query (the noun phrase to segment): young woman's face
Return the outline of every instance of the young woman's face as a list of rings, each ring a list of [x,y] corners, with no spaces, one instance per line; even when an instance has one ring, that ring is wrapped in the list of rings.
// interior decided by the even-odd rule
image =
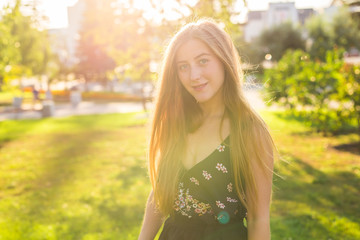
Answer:
[[[218,58],[206,44],[199,40],[191,39],[181,46],[178,51],[175,58],[178,76],[182,84],[189,93],[200,103],[205,103],[211,100],[221,100],[222,91],[221,90],[224,80],[225,73],[224,72],[224,67],[222,63]]]

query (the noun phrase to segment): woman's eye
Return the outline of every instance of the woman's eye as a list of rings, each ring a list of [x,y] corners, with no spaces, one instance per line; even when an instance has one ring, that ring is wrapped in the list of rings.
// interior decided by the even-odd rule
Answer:
[[[185,71],[186,70],[188,66],[185,64],[181,65],[179,67],[180,72],[181,71]]]
[[[208,59],[202,59],[198,62],[201,64],[206,64],[208,61]]]

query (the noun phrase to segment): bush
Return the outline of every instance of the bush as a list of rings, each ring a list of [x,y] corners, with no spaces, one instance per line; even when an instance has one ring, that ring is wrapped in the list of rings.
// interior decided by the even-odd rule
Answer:
[[[360,72],[359,67],[345,64],[342,58],[343,52],[342,50],[327,51],[325,62],[313,61],[310,55],[300,50],[288,51],[279,62],[275,68],[266,70],[265,75],[265,89],[272,100],[270,102],[276,102],[286,107],[292,113],[303,118],[313,127],[318,131],[325,133],[338,133],[349,129],[349,126],[354,125],[355,120],[360,130],[360,118],[359,114],[360,106]]]

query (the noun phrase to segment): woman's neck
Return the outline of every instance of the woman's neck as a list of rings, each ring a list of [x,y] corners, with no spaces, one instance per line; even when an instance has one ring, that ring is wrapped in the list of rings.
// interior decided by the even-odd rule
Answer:
[[[215,102],[211,102],[201,103],[200,106],[202,110],[203,114],[204,121],[206,121],[208,119],[220,118],[223,117],[225,109],[225,106],[222,101],[219,101]]]
[[[228,124],[226,115],[225,110],[225,106],[222,101],[217,100],[219,101],[213,102],[216,104],[208,104],[208,102],[199,104],[202,110],[202,118],[198,128],[196,129],[194,133],[205,135],[209,133],[209,131],[216,132],[220,133],[220,139],[225,139],[225,137],[229,135]]]

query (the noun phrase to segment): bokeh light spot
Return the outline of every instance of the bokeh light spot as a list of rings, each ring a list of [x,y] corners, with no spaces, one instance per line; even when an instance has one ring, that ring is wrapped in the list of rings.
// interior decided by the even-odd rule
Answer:
[[[266,54],[265,57],[266,60],[270,61],[272,59],[272,55],[270,54]]]

